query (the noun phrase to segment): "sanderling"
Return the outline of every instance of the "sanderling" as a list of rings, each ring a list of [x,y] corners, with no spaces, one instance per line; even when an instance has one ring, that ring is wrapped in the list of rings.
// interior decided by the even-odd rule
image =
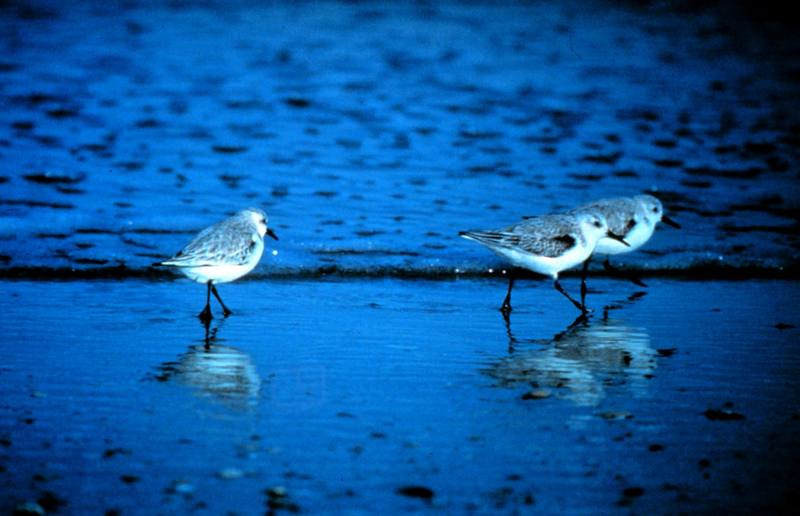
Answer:
[[[171,258],[152,265],[174,267],[190,279],[207,285],[207,301],[204,309],[199,313],[199,318],[205,322],[211,320],[210,296],[212,292],[223,308],[225,318],[232,313],[225,305],[218,293],[215,284],[233,281],[250,272],[258,263],[262,255],[264,247],[263,236],[268,235],[277,241],[277,235],[267,226],[268,220],[267,216],[261,209],[249,208],[239,212],[235,215],[203,230],[183,249]]]
[[[623,237],[630,246],[624,246],[614,239],[602,238],[597,243],[594,253],[607,255],[603,265],[609,271],[618,272],[610,263],[609,256],[633,251],[641,247],[651,238],[658,222],[663,222],[676,228],[680,228],[679,224],[664,214],[662,203],[656,198],[650,195],[640,195],[632,197],[606,199],[593,202],[572,211],[579,213],[585,211],[598,211],[603,214],[608,222],[610,231]],[[591,255],[584,264],[583,268],[581,289],[582,301],[585,300],[586,290],[585,279]],[[631,281],[640,286],[647,286],[639,279],[628,275]]]
[[[498,230],[460,232],[460,236],[483,244],[515,265],[554,278],[554,288],[569,299],[583,314],[587,313],[586,308],[576,301],[563,289],[558,280],[558,274],[562,271],[582,263],[592,254],[599,239],[605,237],[618,240],[623,245],[627,245],[621,237],[609,231],[605,218],[598,212],[587,211],[582,213],[564,214],[554,214],[528,218],[514,225]],[[510,299],[515,277],[512,271],[509,275],[508,291],[501,307],[503,314],[507,316],[511,310]]]

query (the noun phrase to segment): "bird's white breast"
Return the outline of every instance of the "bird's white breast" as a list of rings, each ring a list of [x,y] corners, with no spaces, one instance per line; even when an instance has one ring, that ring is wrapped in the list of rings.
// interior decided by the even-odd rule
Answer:
[[[580,244],[574,246],[561,255],[556,257],[547,257],[538,255],[515,249],[496,248],[495,251],[507,259],[513,264],[541,274],[557,278],[559,272],[575,266],[581,263],[587,259],[593,250],[589,246]]]
[[[595,248],[594,252],[598,254],[615,255],[634,251],[646,243],[651,237],[654,231],[654,225],[647,221],[641,220],[625,235],[624,239],[629,245],[629,247],[614,239],[603,237],[599,240]]]

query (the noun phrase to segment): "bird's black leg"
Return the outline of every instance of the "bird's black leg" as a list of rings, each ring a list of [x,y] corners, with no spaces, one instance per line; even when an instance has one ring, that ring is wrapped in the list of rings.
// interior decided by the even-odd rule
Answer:
[[[505,317],[509,317],[508,316],[512,310],[510,300],[511,302],[511,294],[515,279],[512,270],[509,273],[509,283],[507,293],[505,298],[500,308],[500,310]]]
[[[640,279],[633,275],[629,273],[624,272],[618,269],[611,265],[609,260],[607,257],[603,264],[605,270],[620,277],[622,277],[630,281],[636,285],[642,287],[647,287],[647,285]]]
[[[210,303],[210,298],[212,286],[211,282],[207,282],[207,301],[205,307],[198,315],[199,319],[203,322],[207,324],[213,317],[211,312]]]
[[[220,296],[217,291],[216,287],[213,284],[209,283],[211,291],[222,307],[223,309],[223,314],[226,318],[227,317],[233,313],[231,310],[229,310],[222,300]]]
[[[563,288],[559,282],[557,278],[554,282],[554,287],[568,299],[572,302],[574,306],[580,310],[583,314],[587,314],[587,310],[578,302],[569,295]]]
[[[586,308],[585,302],[586,296],[588,290],[586,282],[587,275],[589,263],[592,258],[591,254],[584,262],[583,264],[581,280],[581,306],[583,307],[582,311],[585,312]]]

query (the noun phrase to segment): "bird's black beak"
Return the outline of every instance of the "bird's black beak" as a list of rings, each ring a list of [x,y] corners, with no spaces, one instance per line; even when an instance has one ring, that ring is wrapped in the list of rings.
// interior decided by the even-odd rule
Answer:
[[[681,225],[672,219],[665,215],[662,215],[661,221],[674,228],[680,229]]]
[[[276,240],[279,240],[277,235],[276,234],[271,228],[269,228],[266,230],[266,234]]]
[[[616,234],[611,232],[612,231],[608,231],[606,235],[607,237],[612,239],[618,241],[628,247],[630,247],[630,244],[629,244],[624,240],[622,236]]]

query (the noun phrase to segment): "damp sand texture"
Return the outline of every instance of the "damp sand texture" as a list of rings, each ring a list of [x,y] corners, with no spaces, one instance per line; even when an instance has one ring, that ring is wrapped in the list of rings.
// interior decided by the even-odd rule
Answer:
[[[624,259],[627,266],[650,269],[731,268],[780,269],[798,262],[798,98],[797,94],[798,42],[764,19],[761,26],[734,8],[685,13],[586,3],[577,11],[565,3],[546,6],[442,4],[438,7],[340,4],[259,7],[249,4],[107,6],[89,2],[68,8],[37,4],[0,8],[0,270],[120,268],[139,271],[175,252],[198,230],[250,205],[264,209],[281,238],[278,256],[267,255],[262,272],[352,271],[360,273],[448,271],[484,272],[497,263],[490,252],[452,239],[460,231],[509,225],[520,218],[570,209],[600,198],[654,192],[684,230],[658,232],[652,244]]]
[[[704,3],[703,7],[594,2],[537,5],[345,3],[264,6],[257,2],[84,3],[71,5],[31,1],[0,5],[0,351],[0,513],[23,509],[61,514],[446,512],[451,513],[555,513],[773,511],[798,500],[793,480],[798,463],[798,217],[798,55],[796,28],[787,13]],[[643,191],[655,194],[684,229],[659,228],[645,247],[613,262],[647,281],[647,290],[604,274],[597,259],[590,270],[590,320],[573,326],[574,309],[543,279],[520,279],[508,323],[497,312],[506,287],[505,264],[491,253],[458,237],[458,231],[507,225],[522,218]],[[179,251],[199,230],[249,205],[263,208],[281,241],[268,243],[262,262],[248,277],[220,289],[234,316],[214,319],[207,332],[195,317],[204,302],[203,287],[148,266]],[[577,296],[578,279],[567,273],[561,284]]]
[[[774,509],[795,497],[792,475],[800,455],[798,318],[792,302],[800,293],[799,283],[778,281],[706,282],[655,280],[644,297],[616,280],[598,280],[592,302],[598,310],[588,322],[569,328],[573,314],[552,309],[563,300],[546,282],[519,282],[516,308],[507,325],[495,306],[504,285],[495,280],[419,281],[361,280],[246,281],[228,286],[229,303],[248,302],[236,315],[211,323],[208,348],[203,327],[194,316],[197,286],[184,281],[3,282],[3,364],[0,368],[0,487],[5,511],[21,502],[55,498],[64,514],[104,513],[260,513],[271,504],[291,504],[305,513],[340,512],[557,513],[616,512],[666,513]]]

